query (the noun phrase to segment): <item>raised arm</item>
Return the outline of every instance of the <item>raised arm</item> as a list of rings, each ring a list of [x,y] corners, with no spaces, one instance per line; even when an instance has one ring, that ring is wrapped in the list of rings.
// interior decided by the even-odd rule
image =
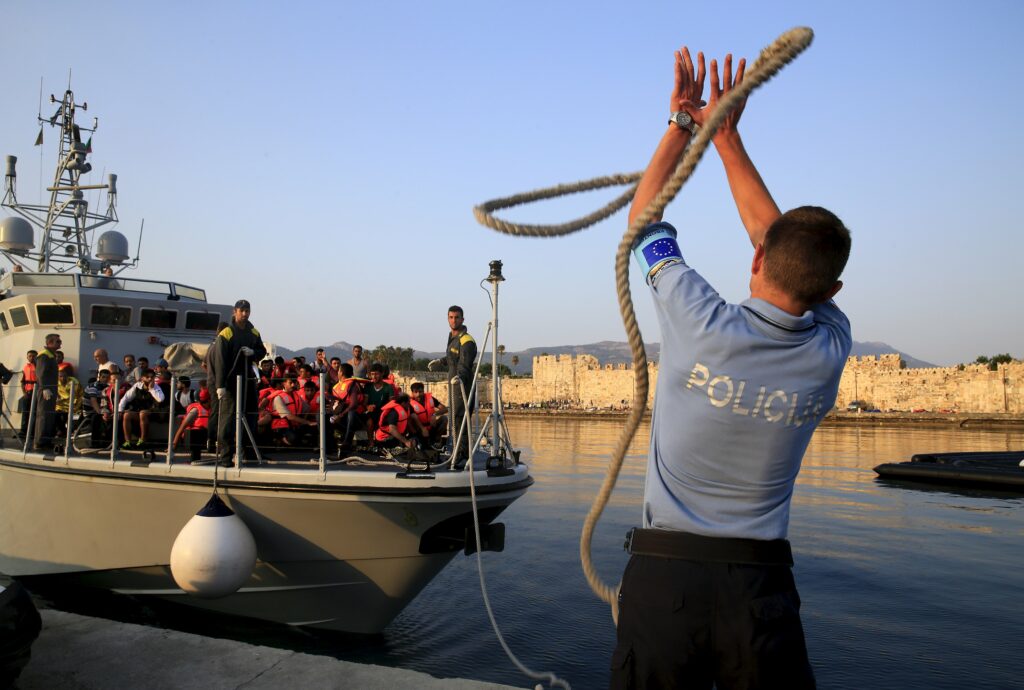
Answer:
[[[675,124],[669,124],[667,130],[660,141],[656,150],[640,181],[629,211],[629,220],[630,226],[655,197],[673,173],[691,136],[691,132]],[[685,46],[675,53],[675,81],[670,103],[670,112],[683,110],[681,103],[700,104],[705,78],[705,67],[703,53],[698,53],[698,62],[696,73],[688,50]],[[661,220],[661,215],[650,219],[650,223]]]
[[[716,133],[713,141],[724,165],[731,191],[742,222],[754,247],[762,242],[767,229],[781,214],[767,187],[746,151],[738,131],[737,126],[745,106],[745,101],[730,113]],[[711,80],[708,104],[703,109],[693,102],[684,103],[680,106],[688,112],[698,124],[702,125],[722,97],[742,82],[746,64],[741,58],[734,75],[732,67],[732,55],[728,54],[724,60],[722,80],[720,85],[717,61],[711,60]]]

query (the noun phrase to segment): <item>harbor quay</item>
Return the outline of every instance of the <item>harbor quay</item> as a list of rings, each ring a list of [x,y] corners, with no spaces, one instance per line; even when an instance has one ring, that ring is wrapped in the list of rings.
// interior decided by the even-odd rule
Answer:
[[[253,689],[291,687],[316,688],[357,688],[364,690],[509,690],[512,686],[453,678],[438,678],[416,671],[348,662],[328,657],[163,629],[84,616],[50,609],[42,609],[43,630],[32,648],[31,659],[14,686],[22,690],[49,690],[57,687],[72,690],[143,687],[149,690],[169,690],[239,688]]]

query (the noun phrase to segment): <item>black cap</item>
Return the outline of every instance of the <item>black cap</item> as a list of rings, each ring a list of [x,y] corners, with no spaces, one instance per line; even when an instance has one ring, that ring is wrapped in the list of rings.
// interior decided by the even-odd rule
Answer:
[[[234,309],[250,309],[251,311],[251,306],[248,300],[241,299],[237,301],[234,305]]]

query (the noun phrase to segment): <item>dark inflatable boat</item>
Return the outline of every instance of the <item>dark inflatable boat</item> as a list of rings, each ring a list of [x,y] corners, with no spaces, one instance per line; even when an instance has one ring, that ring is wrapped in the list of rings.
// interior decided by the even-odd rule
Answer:
[[[1003,452],[967,452],[914,454],[909,462],[885,463],[875,467],[874,471],[886,479],[904,479],[959,486],[988,486],[1024,492],[1024,451]]]

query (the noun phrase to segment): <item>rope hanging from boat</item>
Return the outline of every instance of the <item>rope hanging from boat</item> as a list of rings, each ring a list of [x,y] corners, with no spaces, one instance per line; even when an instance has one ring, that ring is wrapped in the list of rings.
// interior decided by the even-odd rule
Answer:
[[[591,545],[594,529],[616,483],[626,453],[646,410],[649,387],[647,356],[635,315],[629,284],[629,257],[635,239],[654,217],[659,217],[691,175],[724,119],[757,88],[769,80],[808,47],[813,39],[812,29],[798,26],[784,33],[762,51],[739,85],[722,97],[704,125],[691,140],[673,174],[659,193],[627,229],[618,246],[615,258],[616,285],[620,311],[632,354],[635,379],[633,404],[610,461],[606,476],[585,520],[580,540],[580,557],[584,573],[594,593],[611,605],[613,619],[617,622],[618,613],[617,598],[619,586],[612,587],[601,580],[591,559]],[[505,234],[530,237],[556,237],[576,232],[607,218],[631,201],[642,172],[614,175],[546,188],[486,202],[474,208],[474,215],[481,224]],[[492,215],[495,211],[537,201],[600,188],[632,183],[631,187],[615,200],[587,216],[559,225],[525,225],[502,220]]]

